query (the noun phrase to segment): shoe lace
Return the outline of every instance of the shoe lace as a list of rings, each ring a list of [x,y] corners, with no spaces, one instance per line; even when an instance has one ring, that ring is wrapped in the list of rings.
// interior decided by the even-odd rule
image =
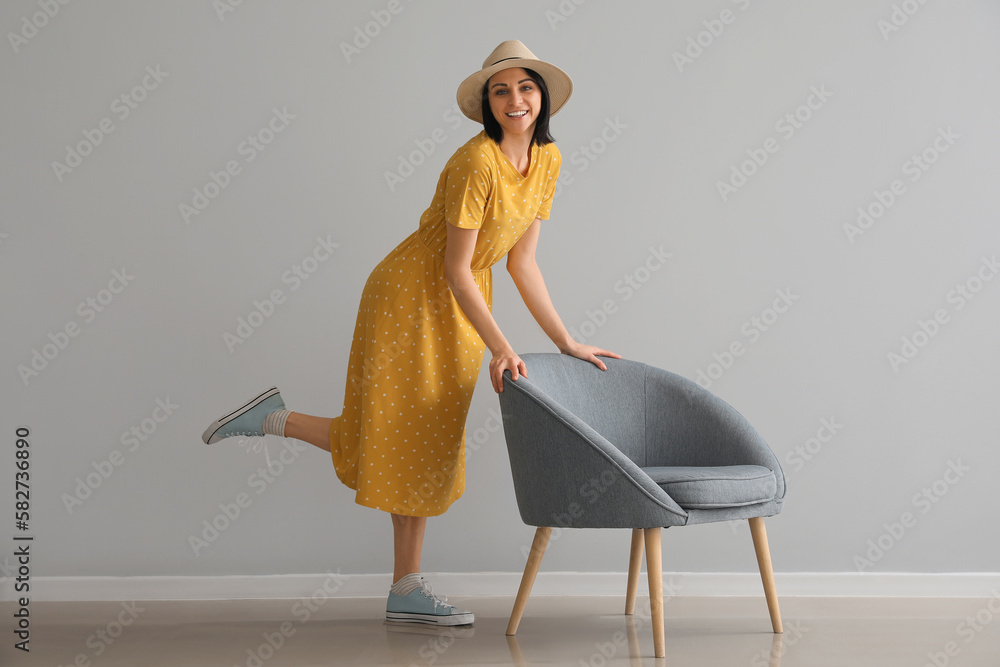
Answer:
[[[272,466],[269,455],[266,438],[263,436],[259,436],[252,432],[236,432],[232,435],[247,436],[248,439],[238,442],[239,446],[247,445],[247,451],[260,452],[263,447],[268,469],[271,470]]]
[[[447,596],[439,596],[433,593],[430,583],[425,579],[421,579],[420,582],[421,588],[426,596],[432,600],[433,599],[435,611],[438,607],[447,608],[453,608],[453,606],[447,603]]]

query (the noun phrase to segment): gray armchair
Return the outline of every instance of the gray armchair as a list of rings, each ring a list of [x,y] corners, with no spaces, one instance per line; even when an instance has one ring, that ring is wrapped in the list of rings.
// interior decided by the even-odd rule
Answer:
[[[782,630],[763,518],[780,512],[785,494],[785,481],[778,460],[763,439],[733,407],[689,379],[636,361],[605,358],[607,372],[587,362],[562,354],[524,354],[528,375],[512,382],[508,371],[499,398],[518,508],[523,522],[537,528],[506,635],[516,632],[553,526],[564,528],[633,528],[625,613],[633,613],[644,546],[646,551],[655,656],[665,656],[660,528],[748,518],[774,633]]]

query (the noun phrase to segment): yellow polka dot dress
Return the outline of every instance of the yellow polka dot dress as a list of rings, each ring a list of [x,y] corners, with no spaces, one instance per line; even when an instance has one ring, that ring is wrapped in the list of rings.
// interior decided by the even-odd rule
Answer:
[[[483,130],[452,154],[441,175],[431,204],[421,216],[419,227],[376,266],[363,289],[350,355],[343,411],[330,428],[332,460],[339,480],[356,491],[356,504],[403,515],[432,516],[441,514],[464,493],[465,422],[485,350],[483,342],[453,296],[443,274],[448,224],[480,230],[470,268],[488,307],[492,306],[491,266],[505,256],[536,218],[548,219],[562,158],[555,144],[532,145],[528,175],[522,175]]]

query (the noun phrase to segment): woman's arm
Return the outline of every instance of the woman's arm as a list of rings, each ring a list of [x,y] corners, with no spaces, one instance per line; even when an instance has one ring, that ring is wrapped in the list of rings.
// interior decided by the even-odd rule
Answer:
[[[525,364],[514,352],[491,314],[471,272],[471,265],[479,230],[462,228],[447,223],[447,242],[445,254],[445,277],[457,302],[493,355],[490,365],[490,378],[495,391],[500,393],[503,389],[503,371],[511,370],[512,379],[516,381],[520,375],[526,374]]]
[[[540,232],[541,220],[536,218],[529,228],[509,251],[506,266],[527,308],[546,334],[562,353],[592,362],[604,371],[607,366],[597,357],[602,356],[621,358],[618,354],[592,346],[579,343],[572,339],[553,306],[542,275],[535,259],[535,252]]]

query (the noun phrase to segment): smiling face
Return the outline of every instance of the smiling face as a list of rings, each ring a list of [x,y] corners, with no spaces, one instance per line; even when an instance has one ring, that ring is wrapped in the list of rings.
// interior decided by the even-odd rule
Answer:
[[[498,72],[491,77],[486,85],[490,108],[494,117],[502,128],[504,136],[525,134],[532,136],[536,119],[541,110],[542,102],[542,95],[538,85],[523,68],[510,68]]]

